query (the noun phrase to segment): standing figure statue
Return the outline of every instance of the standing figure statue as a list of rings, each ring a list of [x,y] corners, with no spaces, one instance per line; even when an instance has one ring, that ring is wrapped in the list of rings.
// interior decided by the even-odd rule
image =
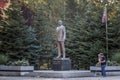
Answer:
[[[57,42],[58,54],[57,58],[60,58],[62,54],[63,58],[67,57],[66,56],[65,51],[65,47],[64,43],[66,38],[66,30],[64,25],[63,27],[63,23],[62,20],[59,20],[58,22],[58,26],[56,30]]]

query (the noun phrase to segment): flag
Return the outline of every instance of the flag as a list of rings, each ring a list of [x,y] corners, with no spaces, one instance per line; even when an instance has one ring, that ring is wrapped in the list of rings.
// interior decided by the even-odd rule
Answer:
[[[107,13],[106,8],[105,6],[102,18],[102,23],[106,23],[107,19]]]

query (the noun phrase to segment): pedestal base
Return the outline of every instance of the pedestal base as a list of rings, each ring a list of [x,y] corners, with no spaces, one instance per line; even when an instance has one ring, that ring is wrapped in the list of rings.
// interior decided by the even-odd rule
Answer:
[[[71,70],[71,62],[70,58],[54,58],[52,62],[52,69],[56,71],[60,71]]]

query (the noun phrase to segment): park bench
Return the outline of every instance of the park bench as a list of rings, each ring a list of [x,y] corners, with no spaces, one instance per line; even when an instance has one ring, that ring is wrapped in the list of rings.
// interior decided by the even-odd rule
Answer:
[[[115,72],[120,71],[120,66],[106,66],[105,70],[107,71],[105,72]],[[90,71],[93,72],[101,72],[101,67],[99,66],[90,66]]]
[[[113,76],[114,75],[115,76],[116,75],[120,76],[120,71],[119,73],[120,69],[120,66],[106,66],[105,70],[106,70],[107,75]],[[99,66],[90,66],[90,71],[94,73],[94,76],[100,75],[101,69],[101,67]]]

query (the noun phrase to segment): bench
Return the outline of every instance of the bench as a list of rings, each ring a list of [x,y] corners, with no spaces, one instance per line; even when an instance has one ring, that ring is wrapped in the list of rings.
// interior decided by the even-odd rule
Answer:
[[[105,70],[108,76],[109,75],[119,75],[120,77],[120,71],[119,73],[120,69],[120,66],[106,66]],[[100,75],[101,69],[101,67],[99,66],[90,66],[90,71],[94,73],[94,76]]]
[[[113,72],[120,71],[120,66],[106,66],[105,70],[107,71],[105,72]],[[93,72],[101,72],[101,67],[99,66],[100,67],[96,66],[90,66],[90,71]]]

